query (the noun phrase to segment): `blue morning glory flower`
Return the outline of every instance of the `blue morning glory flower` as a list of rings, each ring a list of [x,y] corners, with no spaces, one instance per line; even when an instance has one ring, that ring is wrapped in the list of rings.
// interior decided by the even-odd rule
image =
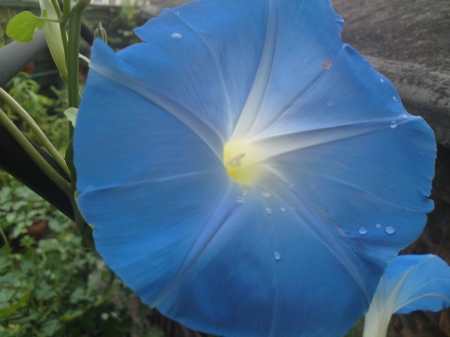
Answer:
[[[351,47],[340,42],[343,20],[334,12],[329,0],[201,0],[168,10],[135,31],[144,42],[115,53],[99,40],[93,46],[89,76],[80,108],[74,142],[80,209],[94,229],[96,247],[108,265],[148,304],[193,329],[227,337],[300,336],[342,336],[367,309],[383,271],[396,254],[418,236],[433,205],[428,197],[434,172],[435,143],[432,131],[421,118],[407,114],[394,87]]]
[[[434,311],[442,310],[450,306],[450,268],[447,263],[437,256],[433,255],[404,255],[397,258],[388,266],[378,286],[372,302],[366,315],[363,337],[385,337],[386,335],[391,315],[395,313],[403,314],[407,314],[417,310]]]

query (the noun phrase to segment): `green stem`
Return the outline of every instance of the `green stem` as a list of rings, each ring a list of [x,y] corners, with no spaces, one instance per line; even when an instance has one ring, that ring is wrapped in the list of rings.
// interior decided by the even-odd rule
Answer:
[[[68,78],[68,95],[69,107],[73,107],[78,108],[80,99],[79,98],[79,50],[81,26],[81,21],[83,12],[90,2],[90,0],[79,0],[70,12],[69,29],[69,36],[67,60]]]
[[[9,246],[9,243],[5,234],[2,228],[0,226],[0,232],[1,236],[3,239],[5,244]]]
[[[36,164],[57,186],[70,197],[73,195],[73,191],[69,183],[47,162],[32,145],[28,140],[21,132],[17,127],[8,117],[4,111],[0,109],[0,121],[12,136],[19,144],[21,147]]]
[[[70,10],[71,12],[70,5],[70,0],[64,0],[63,7],[63,19],[68,20],[70,16]]]
[[[4,90],[0,87],[0,98],[2,99],[14,109],[20,117],[31,129],[49,152],[53,157],[58,164],[64,171],[69,177],[71,173],[64,159],[43,132],[37,124],[27,112],[22,107],[19,103]]]
[[[60,9],[60,7],[57,1],[58,0],[51,0],[52,5],[55,10],[56,14],[57,14],[59,19],[61,19],[62,13]]]
[[[45,18],[41,18],[41,20],[49,22],[64,23],[65,23],[64,21],[57,19],[51,19]]]
[[[83,12],[89,4],[91,0],[78,0],[75,6],[70,11],[68,39],[67,67],[68,73],[68,99],[69,107],[78,108],[80,100],[79,85],[79,50],[81,27],[81,21]],[[74,213],[76,226],[82,238],[82,245],[90,248],[94,248],[92,237],[91,235],[92,231],[91,227],[87,224],[78,208],[74,194],[69,195]],[[72,189],[76,190],[76,171],[73,165],[73,143],[72,140],[66,153],[66,159],[72,169],[71,175],[72,185]],[[73,139],[74,128],[70,123],[69,128],[69,133],[70,139]],[[66,3],[70,2],[69,0],[65,0],[64,13],[67,7]]]
[[[83,247],[88,248],[95,250],[95,245],[92,236],[92,228],[88,225],[80,211],[77,203],[75,194],[72,194],[69,198],[71,202],[74,211],[75,223],[82,240],[81,243]]]

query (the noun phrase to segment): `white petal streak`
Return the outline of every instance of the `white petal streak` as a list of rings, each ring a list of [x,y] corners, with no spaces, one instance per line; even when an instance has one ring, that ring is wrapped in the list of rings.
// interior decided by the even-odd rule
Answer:
[[[347,245],[346,241],[341,239],[336,233],[330,232],[330,226],[324,223],[321,218],[316,215],[307,205],[307,204],[299,194],[290,189],[286,188],[286,190],[290,190],[297,202],[294,212],[305,223],[310,225],[309,227],[312,231],[323,243],[324,249],[328,249],[333,257],[342,265],[353,278],[360,288],[362,293],[366,295],[367,302],[371,302],[368,296],[370,292],[367,288],[363,278],[359,271],[360,269],[356,264],[354,256],[350,256],[346,255],[345,251],[353,251],[350,246],[349,250],[342,249],[341,245]],[[286,187],[290,185],[283,177],[282,173],[268,165],[262,165],[264,169],[271,173],[273,178],[278,180],[284,184]],[[289,205],[289,200],[284,199],[288,196],[284,196],[277,194]],[[301,209],[297,207],[301,205]]]
[[[233,120],[233,115],[231,110],[230,97],[228,89],[226,85],[224,77],[223,70],[220,64],[218,55],[214,51],[214,50],[206,39],[195,29],[191,25],[185,21],[177,14],[171,10],[167,13],[169,13],[179,20],[179,21],[200,38],[207,48],[216,67],[221,84],[223,88],[224,93],[227,104],[227,108],[229,125],[227,127],[227,136],[231,133],[232,126],[231,124]]]
[[[271,158],[284,154],[308,148],[363,135],[383,130],[395,132],[395,130],[390,130],[390,126],[393,121],[399,128],[405,123],[410,122],[418,118],[413,116],[406,119],[399,116],[394,118],[386,118],[363,121],[343,125],[333,126],[310,130],[305,130],[283,134],[275,135],[259,138],[254,138],[248,141],[248,147],[254,149],[257,154],[254,158],[252,164],[259,163]]]
[[[125,87],[142,96],[163,109],[176,118],[194,132],[216,155],[222,161],[222,150],[224,142],[217,129],[205,120],[200,119],[196,115],[174,100],[159,92],[154,88],[149,88],[148,85],[122,72],[114,69],[103,67],[100,65],[91,63],[90,70],[96,72],[100,75]],[[126,70],[128,64],[122,63],[121,66]]]
[[[251,129],[257,118],[265,98],[270,77],[275,53],[278,27],[278,14],[277,1],[273,0],[268,0],[269,10],[269,16],[265,43],[257,73],[255,77],[253,85],[233,133],[230,139],[237,139],[245,137]]]
[[[206,220],[201,231],[191,247],[183,262],[179,267],[178,271],[171,284],[168,285],[158,298],[153,305],[156,306],[160,305],[183,280],[198,261],[205,250],[221,229],[238,206],[235,201],[236,189],[237,184],[230,180],[227,192],[224,195],[220,202],[213,208],[214,210],[210,216]],[[211,260],[214,258],[210,256],[209,259]]]

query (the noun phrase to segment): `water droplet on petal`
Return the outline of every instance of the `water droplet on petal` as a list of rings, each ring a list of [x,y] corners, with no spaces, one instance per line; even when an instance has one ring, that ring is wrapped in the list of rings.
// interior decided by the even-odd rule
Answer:
[[[382,227],[381,224],[377,223],[379,224],[376,224],[376,228],[379,229]]]
[[[391,121],[390,125],[390,129],[391,128],[393,129],[397,127],[397,122],[395,121]]]
[[[282,207],[280,207],[280,211],[284,213],[285,211],[286,213],[286,208]]]
[[[394,96],[393,95],[393,100],[396,102],[399,100]]]
[[[272,209],[267,207],[266,209],[265,209],[267,214],[271,215],[273,212],[273,210]]]
[[[392,226],[389,226],[385,227],[385,232],[392,235],[393,234],[395,233],[395,228]]]
[[[385,82],[384,79],[381,78],[380,80],[382,84],[383,83]]]
[[[271,197],[271,193],[269,192],[263,192],[262,195],[264,198],[270,198]]]
[[[246,196],[248,193],[247,189],[246,191],[245,189],[242,193],[242,196]]]
[[[175,32],[176,33],[171,34],[171,38],[174,39],[181,39],[182,37],[183,36],[179,33]]]
[[[281,258],[281,254],[279,252],[275,251],[274,253],[274,257],[276,261],[279,261]]]
[[[409,117],[405,114],[401,114],[399,117],[403,119],[407,119]]]
[[[238,196],[236,199],[236,203],[241,204],[243,204],[245,201],[243,197],[242,196]]]
[[[358,232],[363,235],[367,234],[368,232],[367,228],[365,227],[361,227]]]

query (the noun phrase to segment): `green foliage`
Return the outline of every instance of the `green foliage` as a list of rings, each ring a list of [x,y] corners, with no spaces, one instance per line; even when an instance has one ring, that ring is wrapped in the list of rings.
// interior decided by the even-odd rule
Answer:
[[[9,22],[6,29],[6,34],[10,37],[19,42],[26,42],[31,41],[37,29],[42,29],[45,23],[45,21],[41,18],[36,16],[32,13],[28,11],[24,11],[14,16]]]
[[[68,143],[68,121],[64,114],[66,107],[66,99],[62,91],[52,88],[58,99],[54,99],[38,94],[40,88],[37,82],[32,79],[29,74],[22,72],[11,81],[7,86],[7,90],[12,97],[27,111],[40,127],[58,150],[63,151]],[[38,140],[28,127],[16,114],[9,105],[4,104],[0,100],[0,107],[8,116],[22,131],[25,135],[34,141],[39,143]]]
[[[0,48],[1,48],[6,45],[9,41],[9,39],[7,35],[6,34],[6,28],[10,20],[16,13],[16,11],[9,9],[4,8],[6,9],[0,10]]]
[[[0,337],[42,337],[46,336],[85,337],[103,336],[108,337],[124,337],[130,335],[144,337],[163,337],[162,331],[158,327],[149,325],[150,308],[140,303],[139,299],[110,271],[96,252],[84,250],[80,244],[81,239],[71,221],[33,192],[5,172],[0,170]],[[63,112],[67,107],[60,101],[66,101],[61,92],[53,90],[59,99],[52,99],[38,94],[39,86],[26,74],[22,74],[9,83],[7,90],[28,112],[48,135],[51,142],[62,151],[67,145],[68,121]],[[36,140],[28,128],[7,105],[3,104],[2,107],[27,136]]]
[[[158,337],[163,336],[158,328],[148,326],[148,318],[152,310],[141,304],[134,294],[117,279],[95,252],[82,249],[79,237],[72,222],[45,202],[33,192],[16,181],[4,172],[0,172],[0,182],[4,186],[0,191],[0,226],[9,242],[0,248],[0,335],[7,337],[17,336],[28,337],[58,336],[85,337],[96,336],[121,337],[138,329],[142,332],[138,336]],[[39,235],[32,236],[29,228],[35,227],[33,220],[44,219],[47,224],[43,238],[39,239]],[[129,310],[130,305],[137,306],[137,310]]]
[[[364,318],[360,318],[355,324],[345,337],[362,337],[363,330],[364,324]]]
[[[136,28],[136,24],[134,18],[139,11],[137,8],[130,5],[125,4],[118,9],[111,9],[112,20],[111,21],[106,29],[106,33],[108,33],[108,45],[115,50],[119,50],[125,47],[136,43],[140,41],[134,33],[134,28]]]

